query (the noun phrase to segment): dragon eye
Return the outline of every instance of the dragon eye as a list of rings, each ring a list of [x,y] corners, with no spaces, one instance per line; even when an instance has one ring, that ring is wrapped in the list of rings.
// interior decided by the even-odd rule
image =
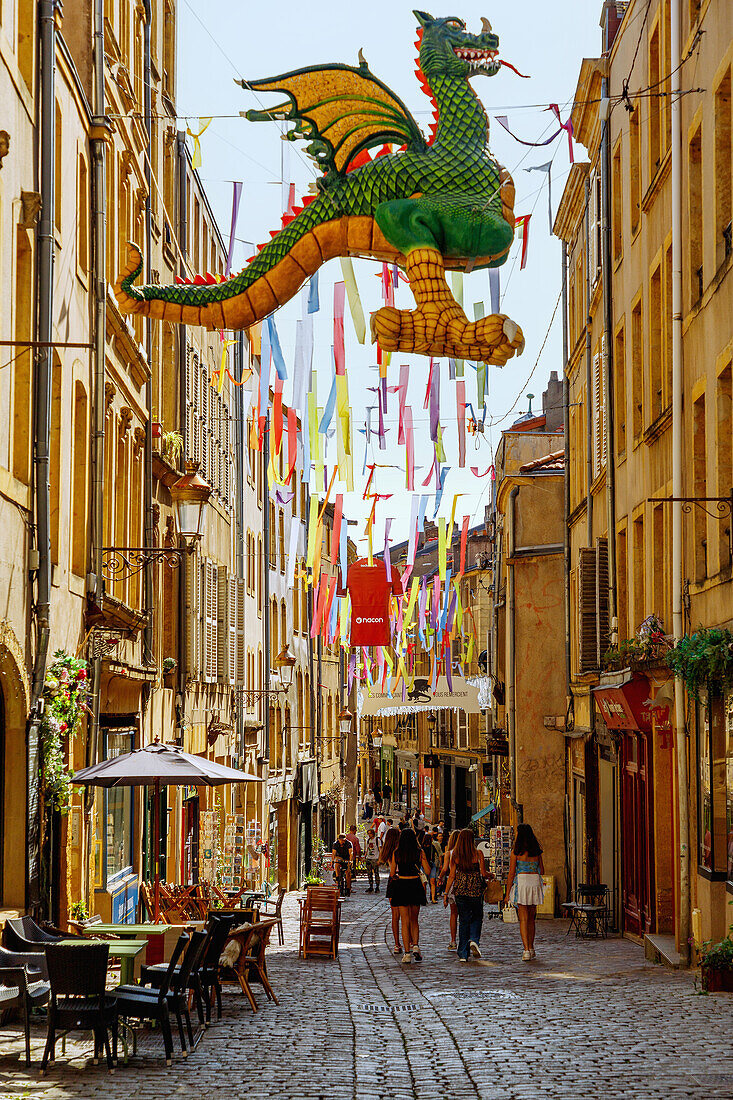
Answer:
[[[446,22],[449,27],[453,27],[457,29],[464,30],[465,28],[465,22],[458,19],[451,19]]]

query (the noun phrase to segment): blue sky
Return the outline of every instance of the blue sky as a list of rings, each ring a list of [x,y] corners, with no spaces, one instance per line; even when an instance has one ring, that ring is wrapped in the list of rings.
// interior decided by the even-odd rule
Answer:
[[[372,71],[401,97],[425,130],[430,122],[430,109],[414,75],[416,21],[410,4],[373,0],[368,5],[282,0],[276,5],[252,4],[250,0],[179,0],[179,60],[177,110],[195,128],[198,117],[215,116],[201,140],[203,157],[201,173],[224,236],[228,237],[233,179],[244,183],[238,226],[235,271],[252,253],[248,243],[269,240],[269,231],[278,227],[283,204],[282,178],[294,181],[299,198],[316,174],[300,143],[284,143],[277,123],[248,123],[238,113],[259,103],[234,83],[235,78],[259,79],[301,67],[333,62],[355,64],[361,47]],[[564,120],[572,99],[582,58],[599,54],[601,0],[568,0],[552,5],[540,0],[517,0],[512,4],[455,4],[427,9],[435,16],[458,15],[476,32],[485,14],[500,38],[500,55],[530,77],[525,81],[504,67],[495,78],[475,77],[472,82],[491,119],[490,149],[515,177],[517,214],[532,213],[528,265],[519,270],[518,243],[502,270],[502,310],[522,326],[527,342],[523,357],[489,370],[487,432],[477,449],[468,437],[466,470],[458,469],[454,384],[448,380],[448,361],[441,362],[441,416],[449,472],[439,514],[449,515],[454,493],[461,493],[456,515],[470,514],[477,523],[489,496],[489,479],[475,479],[467,469],[474,464],[482,474],[489,465],[501,431],[527,408],[526,392],[537,394],[536,409],[551,369],[561,371],[561,319],[558,311],[536,368],[560,289],[560,243],[549,235],[546,175],[524,170],[552,159],[553,206],[556,211],[570,164],[564,135],[545,148],[527,148],[515,142],[492,117],[507,114],[512,131],[529,142],[544,139],[558,127],[545,105],[559,102]],[[378,508],[374,549],[382,548],[384,518],[393,516],[392,536],[398,540],[406,535],[410,508],[404,489],[404,448],[396,447],[396,395],[389,408],[387,451],[379,451],[375,442],[367,460],[403,468],[377,470],[376,490],[396,494]],[[413,407],[415,432],[418,491],[432,461],[427,415],[422,408],[429,361],[422,357],[394,355],[388,384],[396,384],[400,362],[410,363],[408,401]],[[325,403],[331,378],[332,284],[342,277],[337,259],[321,272],[321,311],[316,320],[314,361],[320,405]],[[376,374],[375,346],[358,344],[346,313],[347,369],[355,427],[362,423]],[[381,306],[379,265],[355,260],[356,276],[366,315]],[[344,508],[351,517],[362,518],[366,507],[361,498],[364,437],[355,433],[354,494],[347,495]],[[286,360],[292,363],[296,319],[301,315],[297,300],[277,312],[276,320]],[[464,298],[469,316],[476,301],[489,305],[488,273],[478,271],[466,277]],[[476,405],[475,371],[466,366],[466,398]],[[412,309],[413,299],[406,285],[400,289],[396,305]],[[576,159],[585,159],[585,150],[575,145]]]

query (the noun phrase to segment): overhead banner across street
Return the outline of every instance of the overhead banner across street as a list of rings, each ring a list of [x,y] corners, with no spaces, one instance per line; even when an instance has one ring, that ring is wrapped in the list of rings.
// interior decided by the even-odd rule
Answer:
[[[405,714],[438,709],[461,709],[467,713],[480,714],[479,696],[478,687],[460,676],[452,675],[452,691],[445,676],[439,676],[433,691],[428,679],[415,678],[411,691],[406,691],[403,701],[400,687],[391,697],[387,692],[375,692],[370,695],[364,692],[360,715],[364,717],[385,714]]]

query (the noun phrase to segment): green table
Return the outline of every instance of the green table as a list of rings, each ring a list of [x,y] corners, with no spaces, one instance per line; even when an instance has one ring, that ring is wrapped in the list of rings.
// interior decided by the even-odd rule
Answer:
[[[84,926],[83,931],[84,936],[109,935],[116,935],[123,938],[127,937],[134,938],[140,934],[147,937],[168,932],[173,926],[168,924],[158,923],[123,924],[113,923],[98,923]]]
[[[132,984],[134,977],[134,961],[147,946],[147,939],[141,940],[100,941],[108,945],[110,959],[120,959],[120,976],[121,984]],[[62,940],[61,943],[65,945],[78,946],[80,940]]]

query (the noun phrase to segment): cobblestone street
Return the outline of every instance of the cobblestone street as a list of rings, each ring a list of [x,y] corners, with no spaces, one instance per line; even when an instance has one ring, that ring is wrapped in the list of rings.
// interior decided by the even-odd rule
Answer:
[[[142,1040],[140,1054],[112,1075],[88,1063],[91,1042],[71,1043],[46,1078],[23,1067],[13,1025],[0,1030],[0,1096],[31,1100],[93,1097],[151,1099],[164,1095],[219,1097],[388,1100],[549,1096],[559,1098],[733,1097],[733,1049],[730,1041],[731,995],[697,996],[692,977],[645,962],[641,948],[625,940],[581,941],[565,937],[566,922],[539,923],[536,962],[523,964],[517,927],[496,921],[485,921],[482,939],[483,961],[461,965],[447,948],[447,918],[441,904],[422,911],[422,962],[403,967],[393,956],[386,935],[388,912],[384,898],[365,895],[362,882],[344,905],[339,961],[297,960],[297,902],[294,894],[286,900],[286,945],[271,952],[269,971],[280,1005],[269,1005],[255,986],[260,1011],[253,1017],[239,992],[225,995],[225,1017],[206,1033],[193,1055],[166,1070],[157,1038]],[[33,1060],[40,1061],[45,1028],[33,1027]]]

